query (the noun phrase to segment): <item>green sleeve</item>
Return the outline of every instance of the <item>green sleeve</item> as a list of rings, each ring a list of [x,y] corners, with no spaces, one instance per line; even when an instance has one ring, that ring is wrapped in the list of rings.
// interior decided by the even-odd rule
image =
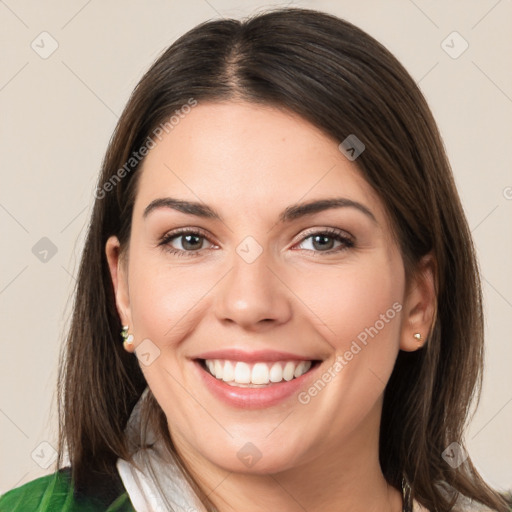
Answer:
[[[74,497],[70,474],[61,472],[54,473],[31,481],[0,496],[0,512],[100,512],[136,512],[126,492],[117,497],[107,508],[100,506],[92,500],[80,500],[79,504]]]

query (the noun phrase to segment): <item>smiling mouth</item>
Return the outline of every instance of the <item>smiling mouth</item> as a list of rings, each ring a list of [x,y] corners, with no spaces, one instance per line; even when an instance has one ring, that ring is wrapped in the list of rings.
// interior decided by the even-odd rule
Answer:
[[[300,377],[310,371],[321,363],[321,360],[297,361],[256,362],[252,363],[222,359],[196,359],[200,364],[201,368],[215,378],[233,387],[258,388],[266,387],[290,381]]]

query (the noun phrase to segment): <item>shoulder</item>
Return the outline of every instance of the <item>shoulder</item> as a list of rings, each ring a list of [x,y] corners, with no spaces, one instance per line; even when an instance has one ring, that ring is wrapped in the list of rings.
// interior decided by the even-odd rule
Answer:
[[[59,470],[52,474],[38,478],[11,490],[0,496],[0,512],[53,512],[57,510],[64,512],[93,512],[97,511],[136,512],[125,491],[120,494],[107,504],[107,508],[95,498],[77,495],[73,488],[71,477],[71,468],[67,467]]]
[[[47,475],[10,490],[0,497],[0,512],[9,511],[11,512],[35,510],[42,511],[58,510],[66,505],[69,498],[70,492],[72,495],[71,482],[71,474],[69,468],[64,468],[50,475]]]
[[[70,470],[66,468],[49,475],[33,480],[21,486],[7,492],[0,497],[0,512],[8,511],[15,512],[25,510],[39,510],[44,511],[56,510],[66,505],[71,490],[70,479]]]

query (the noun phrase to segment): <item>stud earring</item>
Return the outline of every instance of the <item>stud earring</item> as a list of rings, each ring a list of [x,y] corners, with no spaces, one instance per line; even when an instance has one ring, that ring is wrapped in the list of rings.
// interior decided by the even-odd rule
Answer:
[[[422,340],[422,337],[420,333],[416,333],[412,336],[419,342],[423,341]]]
[[[128,334],[128,332],[129,326],[123,326],[121,333],[122,338],[124,339],[123,344],[125,350],[129,352],[133,352],[133,342],[134,338],[133,334]]]

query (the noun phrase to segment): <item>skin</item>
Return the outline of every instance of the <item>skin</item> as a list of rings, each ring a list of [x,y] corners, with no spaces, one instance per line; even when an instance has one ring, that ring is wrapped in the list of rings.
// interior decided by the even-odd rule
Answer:
[[[382,202],[357,169],[338,149],[338,143],[298,116],[270,107],[238,102],[200,103],[149,152],[143,164],[134,207],[129,252],[121,253],[117,237],[109,238],[106,248],[120,318],[134,336],[135,347],[147,338],[161,353],[149,366],[140,365],[154,396],[166,414],[172,439],[181,457],[221,512],[236,511],[401,511],[401,494],[385,482],[378,460],[378,441],[383,392],[399,350],[414,351],[422,345],[413,336],[417,331],[425,337],[431,326],[434,303],[434,264],[430,254],[421,261],[416,274],[406,283],[403,261]],[[190,358],[204,351],[222,348],[287,351],[323,361],[319,376],[350,348],[352,342],[396,303],[402,308],[307,405],[299,402],[296,396],[266,409],[248,410],[226,405],[213,396],[198,377]],[[366,206],[375,219],[352,207],[330,209],[280,224],[278,215],[292,204],[342,196]],[[223,220],[207,219],[161,207],[144,217],[144,210],[153,200],[166,197],[203,202],[218,211]],[[166,247],[157,245],[163,236],[182,227],[201,228],[206,238],[193,239],[196,248],[180,257],[165,249],[187,250],[186,240],[178,235]],[[347,247],[333,237],[326,248],[313,243],[312,235],[330,227],[349,234],[355,246]],[[262,254],[249,265],[235,250],[246,236],[252,236],[262,248]],[[250,441],[263,454],[258,462],[248,469],[236,455]]]

